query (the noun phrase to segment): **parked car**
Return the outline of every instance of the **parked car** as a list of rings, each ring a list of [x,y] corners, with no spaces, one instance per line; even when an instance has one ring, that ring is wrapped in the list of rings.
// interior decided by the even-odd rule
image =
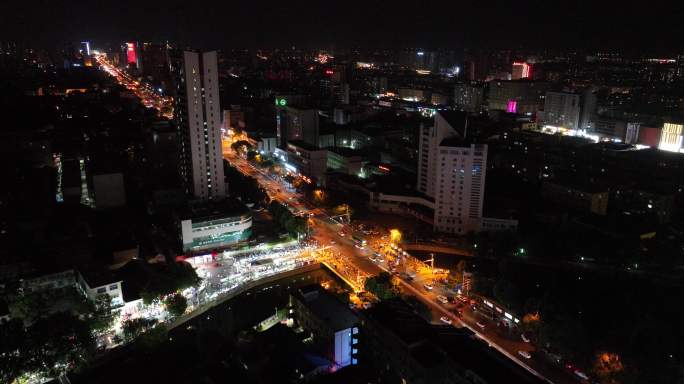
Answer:
[[[524,341],[526,343],[530,343],[531,340],[527,337],[525,333],[521,333],[521,337],[522,341]]]
[[[452,324],[452,320],[449,318],[445,316],[441,316],[443,317],[440,317],[440,321],[442,321],[442,322],[450,325]]]
[[[436,299],[437,299],[437,301],[443,304],[447,304],[448,303],[448,299],[444,296],[442,295],[438,295]]]
[[[531,358],[531,354],[529,352],[520,350],[517,354],[526,359],[530,359]]]
[[[477,323],[476,321],[476,325],[482,330],[485,330],[486,326],[484,323],[478,321]]]
[[[431,284],[424,284],[423,286],[426,290],[431,291],[433,289],[433,285]]]

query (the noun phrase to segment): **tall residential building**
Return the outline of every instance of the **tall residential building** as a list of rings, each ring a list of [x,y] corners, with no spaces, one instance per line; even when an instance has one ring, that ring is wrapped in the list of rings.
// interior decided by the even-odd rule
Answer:
[[[487,158],[487,144],[470,144],[459,138],[450,138],[442,141],[439,146],[438,162],[439,166],[436,174],[434,226],[436,230],[449,233],[461,234],[480,231],[482,224],[485,182]]]
[[[482,212],[483,208],[487,155],[487,145],[470,143],[466,140],[467,134],[467,115],[462,112],[445,111],[436,113],[434,127],[422,127],[420,136],[418,182],[417,190],[435,199],[434,218],[434,229],[443,232],[461,234],[481,230],[483,223]]]
[[[180,149],[180,159],[179,170],[186,192],[198,199],[206,200],[225,197],[225,184],[222,159],[221,134],[221,109],[219,99],[219,89],[217,61],[217,52],[173,51],[171,64],[176,86],[175,113],[176,124],[179,131]]]
[[[416,189],[421,192],[431,197],[435,196],[435,188],[436,174],[438,166],[437,161],[438,156],[437,149],[442,140],[446,138],[458,136],[465,136],[467,125],[467,114],[460,112],[454,112],[446,111],[437,113],[434,120],[434,126],[430,127],[421,126],[420,130],[419,145],[419,160],[417,185]]]

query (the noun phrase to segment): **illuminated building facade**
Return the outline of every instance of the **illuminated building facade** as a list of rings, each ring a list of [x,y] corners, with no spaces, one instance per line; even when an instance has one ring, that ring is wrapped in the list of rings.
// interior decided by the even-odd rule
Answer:
[[[183,251],[189,253],[223,248],[237,244],[247,240],[251,237],[252,218],[247,208],[235,201],[229,200],[214,202],[194,202],[189,205],[186,211],[182,212],[178,219]]]
[[[676,152],[681,152],[682,144],[684,125],[680,124],[672,123],[665,123],[663,126],[658,147],[658,149],[667,151]]]
[[[525,62],[514,62],[512,66],[512,77],[511,75],[512,80],[531,79],[532,75],[532,65]]]
[[[361,323],[357,315],[341,302],[329,294],[318,285],[304,286],[296,292],[290,295],[290,300],[294,317],[302,328],[312,333],[313,346],[323,354],[331,363],[335,369],[357,364],[360,347],[359,338],[359,327]]]
[[[467,136],[467,116],[464,112],[440,111],[435,116],[434,126],[421,128],[419,152],[419,162],[417,190],[434,199],[434,228],[442,232],[462,234],[472,231],[480,231],[482,224],[482,216],[487,158],[487,145],[469,143],[464,140]]]

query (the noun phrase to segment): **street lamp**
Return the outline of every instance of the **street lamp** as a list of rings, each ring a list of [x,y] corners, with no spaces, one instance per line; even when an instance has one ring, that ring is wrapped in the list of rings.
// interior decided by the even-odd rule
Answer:
[[[391,229],[390,232],[390,238],[391,242],[396,244],[400,243],[402,237],[402,233],[397,229]]]

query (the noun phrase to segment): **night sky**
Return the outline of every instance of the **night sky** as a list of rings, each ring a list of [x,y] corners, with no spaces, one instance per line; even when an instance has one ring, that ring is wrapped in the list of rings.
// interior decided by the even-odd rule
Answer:
[[[352,1],[325,0],[235,1],[166,0],[70,1],[13,1],[5,0],[0,15],[0,40],[52,43],[59,41],[77,41],[172,40],[202,48],[306,45],[351,46],[399,46],[450,47],[466,46],[576,48],[635,48],[655,51],[684,48],[684,1],[545,0],[433,1],[382,1],[378,0]]]

